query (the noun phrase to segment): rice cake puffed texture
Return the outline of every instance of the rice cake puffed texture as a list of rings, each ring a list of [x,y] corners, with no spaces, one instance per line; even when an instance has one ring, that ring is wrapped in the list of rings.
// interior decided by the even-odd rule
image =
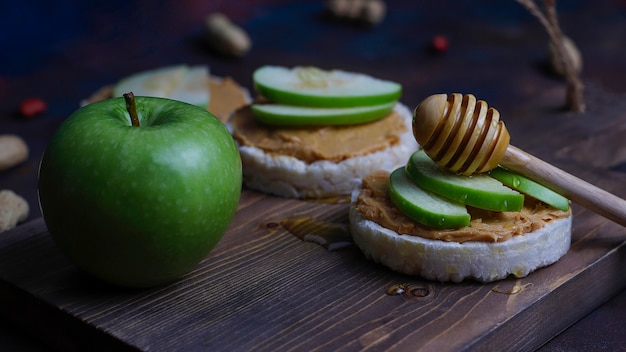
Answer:
[[[471,241],[462,243],[458,242],[427,239],[423,237],[399,234],[363,217],[352,201],[349,211],[350,232],[354,241],[366,258],[383,265],[397,272],[440,282],[460,282],[466,279],[471,279],[484,283],[505,279],[511,275],[518,278],[524,277],[539,268],[555,263],[568,251],[571,241],[572,214],[564,218],[555,219],[544,226],[529,233],[514,236],[506,241],[498,242]],[[353,200],[357,197],[359,191],[354,191]]]
[[[292,156],[267,152],[255,146],[240,145],[239,148],[243,166],[244,182],[249,188],[266,193],[289,198],[320,198],[350,195],[354,190],[359,188],[363,177],[376,170],[384,170],[391,171],[405,164],[411,154],[420,148],[412,133],[412,114],[404,104],[397,103],[392,110],[401,117],[406,126],[406,131],[401,134],[397,143],[384,149],[364,155],[355,156],[341,161],[319,160],[307,162]]]

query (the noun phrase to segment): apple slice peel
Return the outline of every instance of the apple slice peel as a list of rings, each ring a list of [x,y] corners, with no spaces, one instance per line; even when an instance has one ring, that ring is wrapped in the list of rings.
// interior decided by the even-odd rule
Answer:
[[[433,193],[425,190],[414,184],[407,175],[404,168],[398,168],[390,174],[388,186],[388,194],[391,201],[403,214],[420,223],[427,226],[439,228],[450,228],[464,226],[468,226],[470,222],[470,216],[466,208],[463,204],[457,203]]]
[[[489,172],[489,176],[494,178],[506,185],[543,202],[559,210],[566,211],[569,209],[569,200],[563,196],[542,185],[522,176],[501,167],[497,167]]]
[[[299,67],[289,68],[277,66],[263,66],[253,72],[253,79],[256,90],[263,96],[274,102],[281,104],[316,107],[348,107],[378,105],[398,100],[402,92],[402,86],[395,82],[375,78],[368,75],[338,70],[332,70],[328,71],[313,67]]]
[[[409,176],[416,184],[425,189],[458,202],[478,208],[495,211],[519,211],[523,207],[524,195],[504,185],[499,181],[487,175],[466,176],[452,173],[438,166],[424,151],[420,150],[414,153],[408,161],[406,169]]]
[[[256,119],[264,123],[274,125],[291,125],[295,126],[308,125],[351,125],[373,121],[381,118],[389,114],[393,108],[396,102],[392,102],[379,105],[342,108],[307,107],[277,104],[254,104],[250,107]]]

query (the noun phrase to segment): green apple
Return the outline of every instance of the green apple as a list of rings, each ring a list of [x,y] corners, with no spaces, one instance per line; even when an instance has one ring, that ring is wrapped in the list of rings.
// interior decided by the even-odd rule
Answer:
[[[113,92],[113,97],[121,97],[124,93],[131,92],[136,96],[147,96],[167,98],[186,102],[207,109],[210,99],[210,91],[208,82],[209,78],[209,70],[207,66],[197,65],[199,66],[175,65],[139,72],[122,79],[114,85]]]
[[[404,214],[410,218],[424,225],[439,228],[451,228],[463,226],[468,226],[470,223],[470,216],[465,206],[461,204],[439,196],[431,192],[424,190],[413,183],[406,174],[405,168],[398,168],[390,174],[388,189],[388,195],[392,203]]]
[[[566,212],[569,208],[569,200],[565,197],[533,181],[515,173],[500,167],[497,167],[489,172],[490,176],[498,180],[504,184],[510,187],[526,194],[555,208]]]
[[[379,105],[356,107],[332,108],[322,108],[274,104],[252,104],[251,109],[256,119],[266,124],[279,125],[290,125],[294,126],[305,125],[351,125],[375,121],[388,115],[396,104],[392,102]]]
[[[223,236],[234,216],[241,192],[242,166],[237,147],[226,127],[206,110],[193,105],[169,99],[126,95],[126,99],[120,97],[93,103],[78,109],[61,124],[44,152],[39,170],[39,195],[40,205],[49,233],[62,250],[77,267],[107,282],[122,286],[145,287],[171,282],[190,270],[206,257]]]
[[[478,208],[495,211],[519,211],[523,207],[524,195],[504,185],[499,181],[485,174],[466,176],[453,173],[438,166],[424,151],[420,150],[414,153],[410,158],[406,167],[409,176],[416,184],[425,189],[439,195],[461,203]]]
[[[328,71],[313,67],[296,67],[291,69],[278,66],[262,66],[253,72],[253,80],[255,87],[259,94],[278,104],[317,107],[348,107],[377,105],[396,101],[400,98],[402,91],[401,85],[395,82],[375,78],[364,74],[335,70]]]

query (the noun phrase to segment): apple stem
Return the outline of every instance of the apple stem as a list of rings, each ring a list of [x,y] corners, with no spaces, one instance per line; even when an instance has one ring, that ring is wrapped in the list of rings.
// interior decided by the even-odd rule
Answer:
[[[131,92],[123,94],[126,102],[126,108],[130,115],[132,126],[137,127],[141,126],[140,125],[135,102],[134,94]]]

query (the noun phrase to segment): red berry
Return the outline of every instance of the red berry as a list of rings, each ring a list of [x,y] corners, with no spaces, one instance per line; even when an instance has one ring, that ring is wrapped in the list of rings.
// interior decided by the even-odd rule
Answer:
[[[42,113],[47,109],[47,105],[45,101],[39,98],[29,98],[22,101],[19,106],[19,113],[24,117],[32,117],[38,115]]]
[[[447,37],[446,37],[442,35],[436,35],[432,40],[432,47],[436,52],[441,53],[442,53],[448,50],[449,43],[448,42]]]

